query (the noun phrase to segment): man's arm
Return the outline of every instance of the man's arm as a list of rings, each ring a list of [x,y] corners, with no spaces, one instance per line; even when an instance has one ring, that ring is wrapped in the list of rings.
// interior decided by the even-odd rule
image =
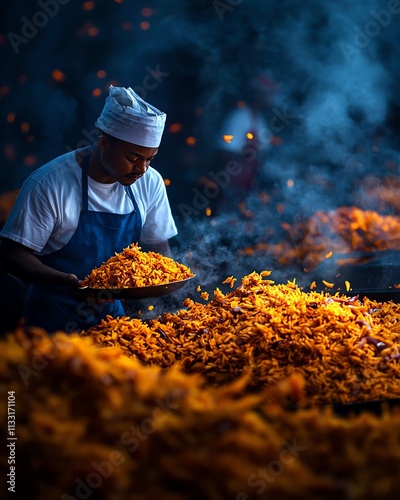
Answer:
[[[2,262],[2,271],[17,277],[28,283],[40,285],[65,285],[69,287],[74,287],[80,282],[75,275],[61,272],[45,265],[33,254],[33,251],[25,246],[7,238],[0,238],[0,258]]]
[[[141,246],[144,251],[150,251],[154,252],[159,253],[164,256],[172,258],[172,252],[171,252],[168,240],[155,244],[142,244]]]

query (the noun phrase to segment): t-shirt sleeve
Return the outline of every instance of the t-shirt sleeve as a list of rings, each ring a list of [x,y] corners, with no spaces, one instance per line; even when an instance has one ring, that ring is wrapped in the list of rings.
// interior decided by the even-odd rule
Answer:
[[[142,226],[141,241],[148,244],[155,244],[170,239],[178,233],[172,214],[164,182],[159,172],[154,171],[151,184],[151,198],[148,199],[147,208],[144,223]]]
[[[29,178],[23,183],[13,207],[0,233],[0,236],[8,238],[40,253],[51,236],[56,220],[56,214],[43,186],[34,179]]]

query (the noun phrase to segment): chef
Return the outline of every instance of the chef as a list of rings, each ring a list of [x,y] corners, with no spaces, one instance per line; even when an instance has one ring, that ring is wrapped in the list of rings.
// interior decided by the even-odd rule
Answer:
[[[99,266],[110,257],[132,243],[138,243],[145,251],[155,251],[171,257],[169,242],[177,233],[162,177],[150,164],[157,154],[165,125],[166,115],[140,97],[130,88],[110,86],[104,107],[95,124],[99,132],[97,140],[93,145],[61,155],[33,172],[23,184],[13,207],[0,233],[0,256],[5,271],[29,284],[24,302],[23,317],[25,324],[42,327],[51,333],[59,329],[68,332],[79,331],[98,323],[109,314],[115,317],[125,314],[121,301],[105,296],[82,300],[78,294],[80,282],[92,269]]]

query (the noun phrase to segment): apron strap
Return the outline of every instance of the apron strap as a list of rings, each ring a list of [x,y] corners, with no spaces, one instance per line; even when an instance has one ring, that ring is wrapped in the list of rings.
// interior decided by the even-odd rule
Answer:
[[[88,210],[88,175],[89,159],[92,148],[91,148],[87,155],[86,154],[83,158],[82,167],[82,212],[87,214]]]

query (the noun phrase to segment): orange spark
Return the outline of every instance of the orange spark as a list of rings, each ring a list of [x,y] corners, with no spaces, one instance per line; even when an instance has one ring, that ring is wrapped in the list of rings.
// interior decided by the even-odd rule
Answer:
[[[170,125],[168,130],[169,130],[170,133],[175,133],[179,132],[182,128],[182,125],[179,123],[174,123]]]
[[[58,69],[56,69],[52,71],[52,76],[55,81],[61,82],[65,81],[66,77],[64,73],[60,70]]]
[[[29,166],[33,166],[37,162],[37,158],[36,157],[32,155],[29,155],[24,157],[24,161],[25,165]]]
[[[20,126],[21,132],[26,133],[29,131],[30,127],[29,123],[27,122],[22,122]]]
[[[194,146],[195,145],[197,141],[195,137],[191,136],[190,136],[186,138],[186,144],[190,146]]]
[[[87,1],[82,4],[82,5],[83,10],[89,11],[94,9],[95,5],[95,2],[93,1]]]
[[[144,17],[151,17],[153,14],[153,10],[151,8],[145,7],[146,8],[142,8],[141,13]]]

